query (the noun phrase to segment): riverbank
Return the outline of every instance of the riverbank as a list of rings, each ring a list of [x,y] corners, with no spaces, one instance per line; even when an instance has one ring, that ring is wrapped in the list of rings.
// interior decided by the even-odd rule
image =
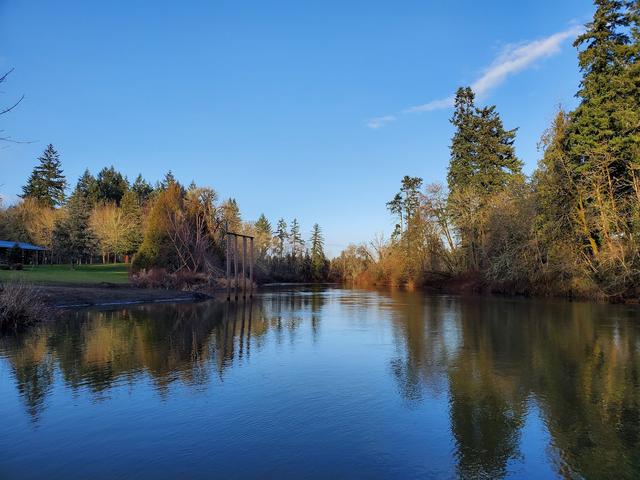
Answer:
[[[41,296],[47,306],[55,308],[83,308],[87,307],[167,302],[194,301],[212,298],[208,295],[198,292],[158,289],[146,289],[136,288],[129,285],[104,284],[100,285],[86,285],[38,284],[33,287]]]
[[[384,288],[402,289],[408,291],[420,291],[426,293],[461,295],[499,295],[508,297],[547,298],[552,298],[614,304],[640,304],[640,289],[625,295],[607,295],[592,284],[569,282],[565,284],[557,284],[551,283],[536,287],[530,284],[524,285],[505,282],[501,283],[489,282],[478,273],[466,273],[454,275],[440,272],[430,274],[417,283],[412,282],[404,283],[358,281],[349,283],[348,285],[366,288]]]

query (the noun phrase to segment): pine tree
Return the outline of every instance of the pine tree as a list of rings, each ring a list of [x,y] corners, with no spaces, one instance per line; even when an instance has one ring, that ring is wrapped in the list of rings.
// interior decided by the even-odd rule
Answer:
[[[123,241],[125,254],[130,255],[136,252],[139,248],[143,240],[142,219],[142,211],[138,194],[132,190],[128,190],[122,198],[121,207],[123,213],[125,228]]]
[[[176,179],[174,175],[170,169],[165,175],[164,179],[160,182],[156,184],[156,189],[162,191],[166,190],[169,186],[174,184],[179,185],[182,190],[182,187]]]
[[[592,279],[605,293],[629,291],[640,281],[640,206],[638,200],[640,193],[640,57],[639,6],[637,1],[597,0],[593,21],[588,24],[585,32],[573,43],[579,49],[578,58],[583,77],[577,95],[581,103],[569,117],[564,146],[567,157],[567,177],[574,190],[572,212],[573,230],[578,234],[579,256]]]
[[[91,211],[88,201],[77,189],[72,195],[66,207],[67,213],[65,217],[55,226],[53,235],[54,251],[70,260],[72,265],[82,263],[82,261],[93,254],[97,247],[97,241],[90,227],[89,223]]]
[[[494,106],[479,108],[474,105],[474,94],[470,87],[458,89],[455,102],[455,111],[451,121],[456,129],[451,145],[451,157],[448,175],[449,188],[451,192],[468,188],[474,188],[479,195],[487,196],[507,188],[513,180],[523,180],[522,171],[522,162],[515,156],[514,143],[517,129],[505,130],[501,119]]]
[[[264,214],[261,214],[255,224],[256,246],[258,250],[257,254],[258,258],[264,258],[268,251],[270,244],[272,236],[272,228],[270,223]]]
[[[485,251],[487,211],[494,196],[524,182],[522,171],[522,162],[515,156],[514,143],[516,130],[505,130],[502,122],[494,106],[479,108],[474,103],[474,94],[469,87],[458,89],[455,102],[455,110],[451,122],[456,128],[451,147],[451,157],[448,174],[449,194],[449,208],[461,239],[468,267],[474,270],[480,270]]]
[[[289,238],[291,247],[291,252],[293,259],[301,257],[304,251],[304,242],[302,238],[300,230],[300,226],[296,218],[294,218],[291,223]]]
[[[471,183],[474,172],[474,160],[477,155],[477,142],[476,121],[475,114],[476,110],[475,103],[475,96],[470,87],[462,87],[457,90],[455,98],[455,108],[453,116],[450,121],[456,129],[450,148],[451,155],[447,180],[448,180],[449,191],[453,191]]]
[[[319,224],[315,223],[312,229],[312,233],[310,239],[310,249],[309,256],[310,254],[311,275],[314,281],[319,281],[325,279],[326,266],[327,262],[324,251],[324,239]]]
[[[66,183],[58,153],[54,148],[52,144],[49,144],[43,153],[38,159],[40,163],[33,170],[26,184],[23,188],[22,198],[30,197],[34,198],[43,204],[53,207],[58,207],[64,204]]]
[[[82,176],[79,178],[75,188],[75,191],[89,201],[92,205],[96,203],[98,194],[97,189],[97,185],[95,177],[92,175],[88,169],[86,169]]]
[[[289,236],[287,230],[287,224],[283,218],[279,218],[277,225],[275,235],[277,246],[277,255],[281,260],[284,256],[286,247],[285,247]]]
[[[137,194],[138,200],[140,204],[144,204],[149,198],[152,194],[154,190],[150,183],[149,183],[139,174],[130,189]]]
[[[101,169],[96,178],[96,201],[108,203],[113,202],[119,205],[125,193],[129,188],[129,184],[126,178],[112,166]]]
[[[612,0],[596,0],[597,9],[585,32],[576,39],[574,45],[580,49],[578,57],[583,77],[578,95],[582,102],[571,115],[567,135],[567,144],[575,182],[586,194],[581,200],[588,214],[598,217],[607,208],[605,204],[614,203],[617,216],[631,218],[630,208],[635,202],[628,197],[635,195],[640,167],[640,67],[638,67],[639,42],[637,17],[638,1],[626,11],[627,2]],[[611,235],[618,234],[627,227],[624,223],[614,224],[600,224],[590,235],[600,245]],[[591,248],[592,254],[597,255],[597,249]]]

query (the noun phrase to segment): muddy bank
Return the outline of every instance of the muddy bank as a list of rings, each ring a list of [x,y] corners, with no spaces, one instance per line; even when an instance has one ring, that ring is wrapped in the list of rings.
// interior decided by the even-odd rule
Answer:
[[[179,301],[193,301],[211,298],[207,295],[197,292],[188,292],[175,290],[155,289],[145,289],[135,288],[128,285],[116,285],[103,284],[90,286],[68,285],[38,285],[33,287],[42,295],[46,305],[58,308],[79,308],[95,306],[106,306],[110,305],[148,303]]]

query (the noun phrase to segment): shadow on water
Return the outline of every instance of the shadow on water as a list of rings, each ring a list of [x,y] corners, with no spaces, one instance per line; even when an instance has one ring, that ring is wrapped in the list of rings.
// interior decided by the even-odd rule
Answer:
[[[451,454],[457,476],[471,478],[496,478],[509,476],[513,463],[523,459],[523,428],[534,404],[549,434],[548,461],[557,475],[568,478],[637,478],[640,471],[640,324],[636,307],[507,299],[425,296],[413,293],[306,289],[265,294],[251,301],[237,303],[213,302],[70,312],[62,319],[21,334],[0,339],[0,361],[5,360],[29,417],[37,424],[57,380],[78,394],[88,392],[98,402],[112,386],[146,380],[161,397],[176,383],[198,391],[212,381],[223,381],[228,370],[248,362],[270,344],[295,346],[301,325],[309,329],[313,345],[322,344],[323,322],[337,318],[369,328],[385,326],[395,347],[384,359],[406,409],[420,410],[431,398],[445,398],[449,415],[449,430],[456,450]]]

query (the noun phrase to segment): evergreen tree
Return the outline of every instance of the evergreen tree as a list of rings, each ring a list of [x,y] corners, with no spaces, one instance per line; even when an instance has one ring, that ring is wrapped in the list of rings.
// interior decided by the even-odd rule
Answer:
[[[139,248],[143,240],[142,219],[142,211],[139,198],[137,193],[131,189],[126,192],[122,198],[121,207],[124,219],[125,229],[123,237],[124,253],[128,255],[135,253]]]
[[[270,244],[272,236],[272,228],[270,223],[264,214],[261,214],[255,224],[255,236],[256,246],[258,251],[257,254],[258,258],[264,258],[268,251]]]
[[[319,225],[317,223],[313,225],[312,232],[310,239],[310,249],[309,256],[310,254],[311,276],[314,281],[319,281],[324,279],[326,275],[327,262],[324,251],[324,239]]]
[[[636,194],[640,153],[640,68],[638,64],[639,48],[637,6],[626,2],[613,0],[596,0],[597,9],[585,32],[576,39],[574,45],[580,49],[578,57],[583,77],[578,95],[582,102],[571,115],[567,135],[567,145],[576,186],[585,193],[580,197],[586,216],[598,217],[613,204],[617,215],[632,220],[631,208],[637,203],[629,197]],[[627,226],[623,222],[615,224],[608,221],[595,227],[587,236],[600,246],[610,235],[621,234]],[[592,244],[590,249],[593,256],[598,256],[598,249]]]
[[[540,260],[540,272],[533,272],[539,276],[538,280],[555,286],[555,280],[566,281],[571,276],[576,257],[575,248],[578,243],[574,222],[574,209],[577,193],[572,176],[569,173],[569,160],[566,145],[566,139],[569,117],[567,113],[560,109],[549,129],[543,135],[540,144],[544,153],[533,176],[532,181],[535,209],[535,221],[533,226],[533,235],[542,254]]]
[[[93,205],[97,200],[98,193],[97,190],[97,185],[95,177],[92,175],[88,169],[86,169],[82,176],[78,180],[75,190],[77,194],[81,195],[86,199]]]
[[[126,178],[112,166],[102,169],[98,174],[96,180],[96,201],[108,203],[109,202],[113,202],[119,205],[125,193],[129,188],[129,184]]]
[[[458,89],[455,101],[455,109],[451,122],[456,128],[451,145],[451,157],[448,175],[448,181],[450,192],[472,187],[480,196],[488,196],[504,189],[515,179],[522,180],[522,162],[515,156],[514,143],[517,129],[505,130],[501,119],[494,106],[479,108],[475,106],[473,90],[468,87]]]
[[[515,156],[514,143],[516,130],[505,130],[502,122],[494,106],[481,108],[475,107],[474,94],[470,87],[458,89],[455,101],[455,109],[451,122],[456,128],[451,146],[451,157],[448,174],[449,194],[449,208],[460,235],[468,266],[474,270],[480,269],[484,255],[487,230],[487,215],[491,200],[496,195],[507,190],[511,186],[521,185],[524,181],[522,170],[522,162]]]
[[[23,188],[22,198],[30,197],[34,198],[43,204],[53,207],[60,206],[65,202],[65,195],[66,181],[62,170],[58,152],[54,149],[53,145],[49,144],[43,153],[38,159],[40,163],[33,170],[26,184]]]
[[[471,183],[475,170],[474,160],[477,155],[477,145],[476,118],[475,95],[470,87],[462,87],[457,90],[455,98],[455,107],[453,116],[450,121],[456,129],[450,148],[451,155],[447,179],[450,192]]]
[[[182,185],[177,181],[174,175],[170,169],[165,175],[162,181],[156,184],[156,190],[164,191],[171,185],[178,185],[182,189],[183,189]]]
[[[397,240],[401,237],[402,233],[404,230],[404,210],[403,199],[401,193],[396,193],[393,199],[386,204],[387,207],[392,214],[398,216],[398,222],[396,224],[392,233],[392,239]]]
[[[573,188],[572,221],[581,260],[592,281],[607,293],[628,291],[640,282],[640,181],[640,70],[639,64],[640,44],[637,1],[597,0],[593,20],[573,44],[579,49],[578,60],[583,76],[577,96],[582,103],[570,114],[563,147],[567,158],[567,180]]]
[[[304,242],[302,238],[300,230],[300,226],[296,218],[294,218],[291,223],[289,238],[291,246],[291,252],[293,259],[301,257],[304,251]]]
[[[140,204],[144,204],[149,198],[152,194],[154,190],[150,183],[149,183],[139,174],[131,187],[131,189],[137,196]]]
[[[275,234],[276,241],[277,247],[276,245],[277,255],[281,260],[284,256],[286,248],[286,244],[289,236],[287,230],[287,224],[283,218],[280,218],[278,221]]]
[[[54,251],[70,260],[72,265],[82,263],[82,261],[93,254],[97,247],[97,241],[90,227],[89,223],[91,211],[88,201],[77,189],[72,195],[67,205],[67,215],[58,223],[54,229],[53,237]]]

